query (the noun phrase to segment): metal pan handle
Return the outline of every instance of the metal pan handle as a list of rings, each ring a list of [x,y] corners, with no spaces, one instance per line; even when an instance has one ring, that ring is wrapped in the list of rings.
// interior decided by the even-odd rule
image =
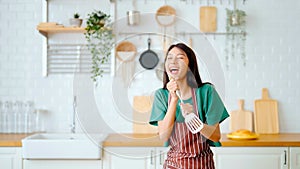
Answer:
[[[150,50],[151,40],[152,39],[148,38],[148,50]]]

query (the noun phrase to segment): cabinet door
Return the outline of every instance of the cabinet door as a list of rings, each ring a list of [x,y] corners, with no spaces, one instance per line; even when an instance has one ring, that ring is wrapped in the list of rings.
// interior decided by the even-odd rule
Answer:
[[[290,169],[300,169],[300,147],[290,147]]]
[[[1,147],[0,150],[0,168],[7,169],[22,169],[22,163],[21,152],[21,148],[17,147]]]
[[[155,148],[149,147],[106,147],[105,149],[104,147],[103,164],[103,168],[108,169],[118,169],[122,168],[139,169],[155,169],[156,158],[155,157]]]
[[[156,150],[154,155],[156,160],[156,169],[160,169],[164,167],[163,166],[164,162],[167,157],[167,153],[169,149],[170,148],[164,147],[156,147]]]
[[[278,169],[288,169],[288,148],[284,147],[220,147],[216,148],[212,148],[214,155],[215,160],[216,168],[221,169]]]
[[[23,160],[23,169],[101,169],[102,167],[102,165],[101,160]]]

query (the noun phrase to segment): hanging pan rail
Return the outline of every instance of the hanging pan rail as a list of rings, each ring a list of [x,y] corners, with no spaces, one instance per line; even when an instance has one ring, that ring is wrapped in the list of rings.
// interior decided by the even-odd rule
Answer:
[[[175,35],[182,35],[180,36],[189,35],[241,35],[245,36],[248,34],[245,32],[204,32],[206,33],[202,32],[175,32]],[[163,34],[162,33],[152,32],[118,32],[119,35],[132,36],[150,35],[148,36],[152,35],[163,36]]]

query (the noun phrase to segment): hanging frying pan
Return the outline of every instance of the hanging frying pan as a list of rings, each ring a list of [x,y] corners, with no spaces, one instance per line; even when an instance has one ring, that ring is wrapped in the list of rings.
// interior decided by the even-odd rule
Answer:
[[[144,51],[141,55],[139,59],[139,61],[142,67],[146,69],[152,69],[156,67],[159,61],[159,59],[156,53],[150,49],[151,41],[150,37],[149,39],[148,37],[148,50]]]

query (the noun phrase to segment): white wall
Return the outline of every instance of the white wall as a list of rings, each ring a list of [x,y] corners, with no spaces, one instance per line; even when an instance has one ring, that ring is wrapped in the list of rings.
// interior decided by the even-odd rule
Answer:
[[[208,37],[216,49],[225,77],[225,90],[224,101],[228,111],[238,109],[237,102],[240,98],[245,99],[245,109],[253,111],[254,107],[253,101],[261,97],[261,88],[268,87],[271,97],[279,101],[280,132],[300,132],[300,128],[298,124],[299,115],[297,105],[300,101],[300,75],[298,66],[300,62],[300,41],[297,35],[300,25],[298,21],[300,3],[296,0],[280,1],[252,0],[243,5],[239,2],[237,6],[247,12],[247,65],[243,66],[240,58],[231,59],[229,63],[229,70],[225,69],[224,54],[225,41],[222,35]],[[2,23],[0,29],[0,100],[34,100],[36,108],[48,109],[46,124],[47,131],[69,131],[70,115],[72,111],[73,83],[74,75],[51,75],[42,78],[42,36],[36,29],[36,25],[42,21],[42,0],[29,0],[25,1],[13,0],[2,0],[0,4],[0,19]],[[98,123],[96,129],[106,125],[118,132],[131,132],[131,122],[124,118],[114,103],[116,98],[112,97],[112,85],[116,79],[106,75],[96,90],[96,96],[101,104],[105,103],[100,112],[106,124]],[[49,20],[67,25],[68,19],[75,12],[79,12],[85,17],[89,10],[100,9],[109,12],[110,5],[108,1],[91,0],[87,1],[73,0],[50,0],[50,11]],[[189,1],[185,2],[179,1],[166,1],[171,5],[175,7],[178,15],[195,27],[199,29],[199,7],[206,5],[206,1]],[[140,94],[150,94],[160,83],[155,78],[154,72],[145,72],[136,78],[143,79],[150,76],[151,82],[144,86],[138,79],[135,84],[136,88],[127,89],[129,95]],[[155,12],[165,1],[149,0],[137,2],[137,9],[142,12]],[[218,9],[218,32],[224,31],[225,17],[225,8],[232,8],[232,2],[224,1],[222,5],[216,1]],[[129,0],[117,1],[118,16],[120,18],[125,17],[126,11],[133,8]],[[142,40],[140,45],[139,52],[146,50],[146,41]],[[228,119],[222,126],[222,132],[228,132]],[[153,48],[159,48],[160,42],[155,42]],[[67,39],[71,39],[70,35],[65,35]],[[67,8],[68,3],[73,8]],[[191,37],[196,41],[197,37]],[[119,87],[120,93],[123,88]],[[137,61],[137,68],[140,68]],[[163,30],[158,27],[158,31]],[[132,102],[130,99],[126,101]]]

